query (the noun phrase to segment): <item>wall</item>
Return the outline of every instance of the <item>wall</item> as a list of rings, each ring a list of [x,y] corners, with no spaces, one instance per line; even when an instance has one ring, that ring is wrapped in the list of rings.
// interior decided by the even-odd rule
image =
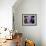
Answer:
[[[13,4],[17,1],[15,0],[0,0],[0,27],[6,27],[10,29],[12,29],[12,8]]]
[[[41,34],[42,46],[46,46],[46,0],[42,0],[41,3]]]
[[[14,20],[15,28],[15,30],[18,30],[18,32],[22,32],[23,34],[24,39],[27,39],[25,38],[30,39],[31,39],[35,41],[36,45],[37,46],[41,46],[41,13],[40,15],[41,10],[40,12],[41,8],[40,0],[23,0],[18,6],[16,2],[16,5],[13,6],[13,10],[14,18],[15,22]],[[22,26],[22,14],[37,14],[37,26]],[[16,8],[16,6],[17,6],[17,7]]]
[[[46,27],[46,21],[45,20],[46,20],[46,0],[41,0],[41,15],[40,15],[40,8],[39,7],[40,7],[40,0],[29,0],[30,1],[26,0],[24,1],[24,0],[21,2],[22,4],[21,5],[18,3],[19,5],[17,5],[17,3],[15,3],[16,2],[16,0],[0,0],[0,28],[2,25],[3,27],[7,27],[11,29],[12,28],[12,7],[14,3],[16,4],[14,5],[15,7],[13,8],[14,14],[15,15],[15,26],[18,31],[18,32],[23,32],[24,35],[24,38],[26,36],[27,37],[27,35],[26,34],[28,34],[28,36],[30,37],[30,39],[32,39],[35,40],[37,42],[37,46],[39,44],[39,42],[37,42],[38,40],[40,40],[40,31],[41,31],[41,41],[42,41],[42,46],[46,46],[46,36],[45,35],[46,35],[46,28],[45,27]],[[22,26],[22,13],[32,14],[31,13],[37,13],[38,15],[37,15],[37,22],[38,23],[37,26],[35,26],[33,27],[33,26]],[[36,34],[39,33],[36,37]],[[41,21],[40,21],[40,17],[41,17]],[[20,1],[18,1],[19,3]],[[42,23],[40,24],[40,22]],[[40,28],[40,26],[42,27]],[[18,8],[16,9],[16,8]],[[33,8],[33,10],[32,9]],[[20,18],[18,19],[18,18]],[[42,29],[40,30],[40,29]],[[36,5],[35,5],[36,4]],[[27,6],[28,6],[28,7]],[[17,25],[18,24],[18,25]],[[30,35],[30,36],[29,35]]]

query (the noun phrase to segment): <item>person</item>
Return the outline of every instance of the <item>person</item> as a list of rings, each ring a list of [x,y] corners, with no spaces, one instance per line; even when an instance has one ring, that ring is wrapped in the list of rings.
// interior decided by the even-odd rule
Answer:
[[[16,46],[21,46],[22,42],[22,37],[20,37],[17,33],[16,40]]]
[[[34,16],[31,16],[30,23],[34,24],[35,23]]]
[[[24,22],[25,24],[28,23],[27,20],[27,16],[24,16]]]

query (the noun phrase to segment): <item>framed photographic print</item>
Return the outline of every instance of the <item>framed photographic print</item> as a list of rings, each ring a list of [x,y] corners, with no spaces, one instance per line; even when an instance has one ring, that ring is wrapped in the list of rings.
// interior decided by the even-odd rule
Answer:
[[[25,26],[36,26],[37,24],[37,14],[22,14],[22,25]]]

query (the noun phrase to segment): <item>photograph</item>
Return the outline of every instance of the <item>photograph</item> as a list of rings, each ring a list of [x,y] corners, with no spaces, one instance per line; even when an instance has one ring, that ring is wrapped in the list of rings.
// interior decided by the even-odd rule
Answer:
[[[36,26],[37,24],[37,14],[22,14],[22,25],[29,26]]]

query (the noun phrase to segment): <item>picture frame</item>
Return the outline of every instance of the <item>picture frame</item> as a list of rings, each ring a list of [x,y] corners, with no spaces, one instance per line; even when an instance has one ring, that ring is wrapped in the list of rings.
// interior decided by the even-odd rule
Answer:
[[[37,24],[37,14],[22,14],[22,26],[36,26]]]

